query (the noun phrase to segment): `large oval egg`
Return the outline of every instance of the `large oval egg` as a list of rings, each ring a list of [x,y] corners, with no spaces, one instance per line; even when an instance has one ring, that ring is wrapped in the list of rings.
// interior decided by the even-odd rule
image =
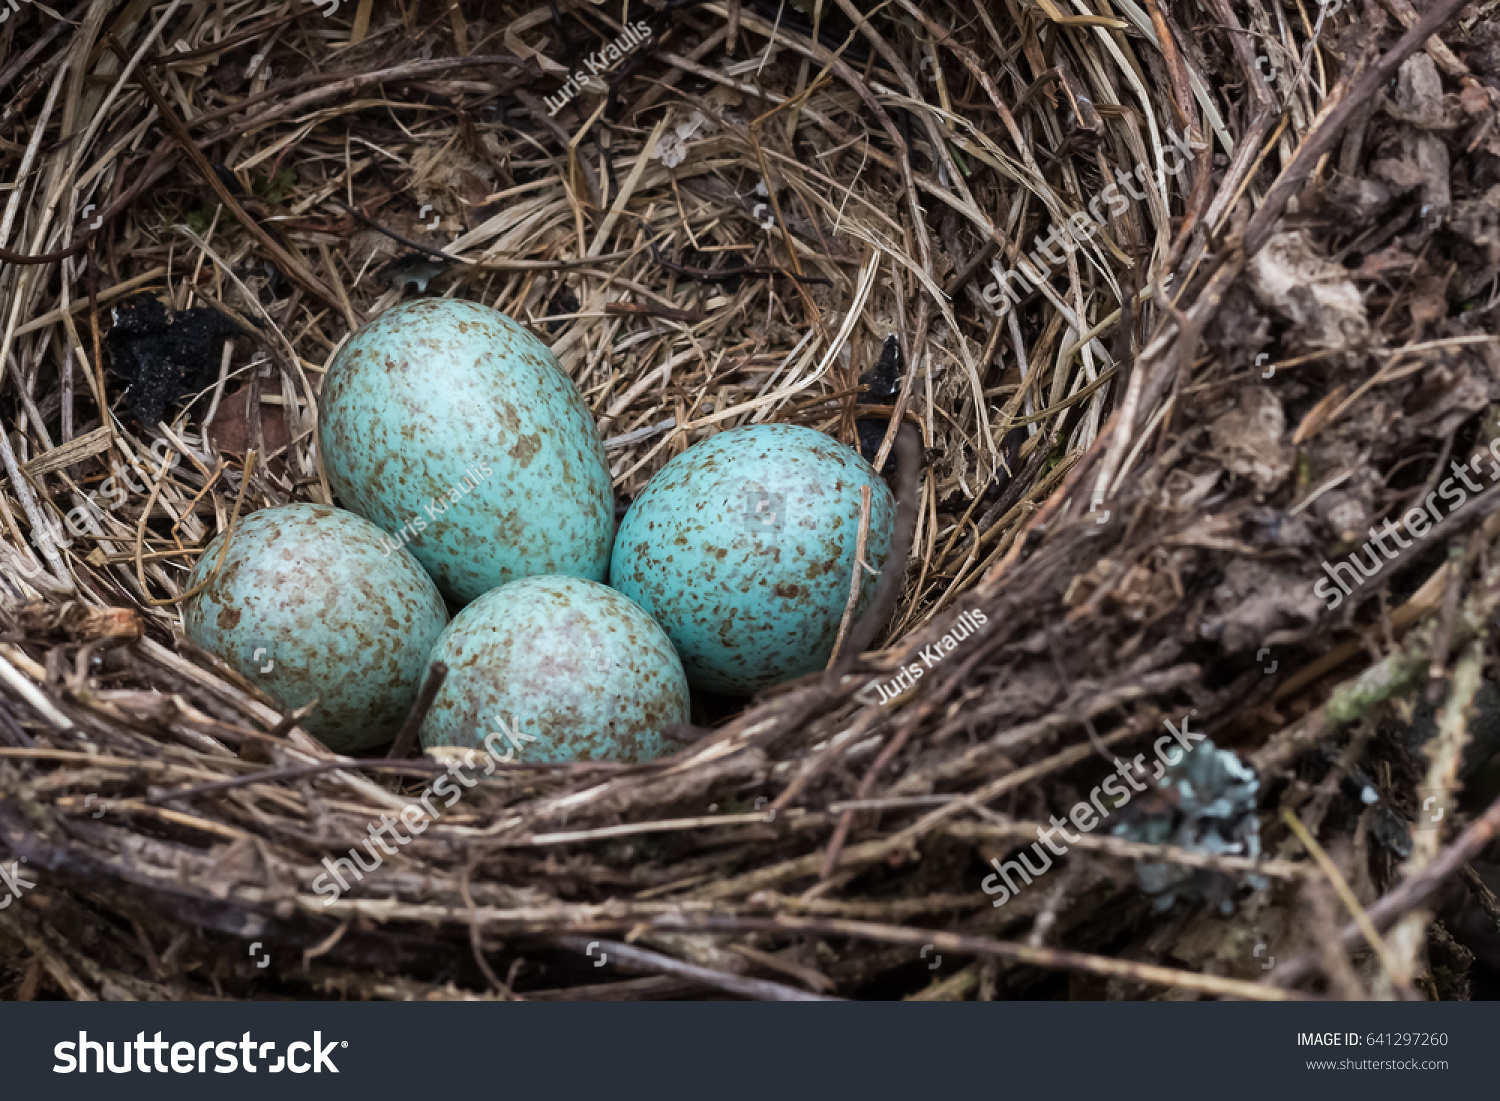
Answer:
[[[557,576],[527,578],[489,592],[459,612],[433,648],[430,660],[445,662],[449,671],[419,733],[423,747],[487,748],[500,759],[539,762],[594,760],[647,761],[676,749],[662,734],[667,727],[689,721],[689,691],[679,658],[661,628],[634,603],[606,586],[582,579]]]
[[[860,455],[825,434],[800,426],[764,425],[726,430],[692,447],[663,466],[630,507],[615,538],[610,583],[649,612],[671,637],[693,686],[742,696],[826,666],[850,595],[861,510],[861,486],[870,488],[871,503],[865,562],[877,571],[884,565],[893,537],[896,505],[888,487]],[[873,596],[875,576],[863,578],[856,616]]]
[[[611,483],[596,426],[576,388],[542,341],[500,312],[465,300],[426,297],[388,311],[355,333],[330,367],[320,397],[319,439],[330,485],[342,505],[373,522],[409,548],[451,599],[465,603],[502,584],[534,574],[558,574],[604,580],[614,521]]]
[[[377,527],[351,513],[323,505],[293,504],[254,512],[239,521],[221,565],[222,534],[209,544],[188,579],[189,590],[207,580],[207,585],[184,603],[184,626],[189,639],[219,656],[290,709],[318,700],[317,706],[301,725],[335,752],[348,753],[392,741],[415,700],[428,653],[447,622],[446,608],[436,586],[413,557],[394,545]]]

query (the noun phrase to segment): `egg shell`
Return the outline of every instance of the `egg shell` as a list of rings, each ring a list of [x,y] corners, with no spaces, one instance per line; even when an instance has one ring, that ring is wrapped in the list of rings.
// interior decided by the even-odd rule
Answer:
[[[546,345],[504,314],[474,302],[426,297],[388,311],[355,333],[330,367],[321,391],[319,438],[329,482],[339,502],[405,543],[449,597],[462,604],[510,581],[536,574],[559,574],[604,580],[614,523],[613,495],[603,449],[590,411]]]
[[[184,626],[189,639],[219,656],[291,710],[318,699],[317,707],[300,725],[336,752],[348,753],[392,741],[412,706],[424,673],[426,656],[448,621],[445,605],[435,584],[411,555],[390,546],[379,529],[354,514],[324,505],[294,504],[257,511],[239,520],[222,565],[214,574],[224,535],[211,541],[188,578],[189,590],[213,574],[208,585],[184,604]]]
[[[689,690],[680,660],[662,629],[637,605],[602,584],[575,578],[555,576],[526,578],[488,593],[458,613],[431,651],[431,661],[443,661],[450,670],[419,733],[423,747],[453,746],[481,748],[487,735],[521,732],[518,741],[498,741],[502,758],[530,762],[592,760],[647,761],[677,749],[661,734],[666,727],[689,721]]]
[[[863,457],[825,434],[801,426],[761,425],[727,430],[697,444],[667,463],[649,482],[620,523],[611,564],[611,584],[650,613],[672,638],[693,687],[744,696],[824,667],[829,660],[850,591],[861,509],[861,486],[872,490],[865,562],[878,571],[888,555],[894,531],[895,503],[888,488]],[[856,614],[863,611],[874,591],[875,576],[864,576]]]

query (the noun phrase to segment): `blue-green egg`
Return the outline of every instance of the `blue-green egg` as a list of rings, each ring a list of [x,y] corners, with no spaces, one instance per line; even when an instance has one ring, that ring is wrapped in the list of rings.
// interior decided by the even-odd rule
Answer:
[[[208,579],[205,588],[184,602],[184,628],[191,641],[216,654],[290,709],[317,699],[318,705],[301,725],[331,749],[345,754],[392,741],[415,700],[429,651],[447,623],[447,611],[437,587],[411,554],[391,545],[379,528],[351,513],[324,505],[293,504],[256,511],[239,521],[220,566],[223,534],[209,544],[188,579],[189,590]]]
[[[681,662],[663,630],[635,603],[604,585],[578,578],[552,576],[525,578],[489,592],[458,613],[432,649],[430,660],[445,662],[449,672],[419,733],[423,747],[486,748],[503,759],[533,762],[600,760],[642,762],[677,749],[663,734],[667,727],[689,721],[689,690]]]
[[[649,482],[620,523],[611,561],[611,584],[650,613],[672,638],[692,686],[742,696],[826,666],[850,595],[861,512],[861,487],[869,487],[871,503],[865,562],[876,572],[885,564],[893,538],[896,504],[887,486],[862,456],[823,433],[799,426],[765,425],[726,430],[696,445],[667,463]],[[861,613],[873,594],[875,575],[864,575],[855,614]]]
[[[615,518],[611,482],[596,427],[583,399],[544,343],[504,314],[470,301],[425,297],[386,312],[354,334],[329,368],[320,396],[319,440],[330,485],[341,504],[376,524],[411,551],[450,598],[463,603],[510,581],[542,573],[604,580]]]

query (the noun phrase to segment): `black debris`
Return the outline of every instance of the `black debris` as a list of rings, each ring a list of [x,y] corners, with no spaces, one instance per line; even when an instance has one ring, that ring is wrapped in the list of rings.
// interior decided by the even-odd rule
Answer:
[[[430,281],[442,274],[447,269],[447,265],[430,254],[414,251],[410,251],[392,260],[384,269],[384,274],[388,278],[393,289],[400,289],[407,285],[415,285],[419,294],[425,294]]]
[[[129,383],[126,396],[129,407],[143,425],[156,425],[166,406],[207,385],[217,376],[223,340],[241,334],[241,328],[217,310],[207,307],[197,307],[171,315],[158,299],[144,294],[112,310],[113,323],[105,341],[113,370]]]
[[[900,389],[902,372],[902,359],[899,339],[894,333],[885,339],[879,359],[873,367],[860,376],[861,392],[856,399],[856,405],[886,405],[893,402]],[[866,460],[873,463],[887,431],[888,418],[861,417],[856,422],[860,451]],[[888,479],[894,477],[896,466],[893,452],[882,472]]]
[[[557,319],[543,323],[550,335],[555,335],[567,324],[565,315],[572,315],[578,311],[580,304],[576,294],[564,285],[553,297],[547,306],[547,314]]]
[[[902,359],[899,338],[892,333],[885,340],[880,357],[875,366],[859,377],[861,385],[867,388],[858,399],[858,404],[884,405],[892,401],[899,392],[902,373]]]

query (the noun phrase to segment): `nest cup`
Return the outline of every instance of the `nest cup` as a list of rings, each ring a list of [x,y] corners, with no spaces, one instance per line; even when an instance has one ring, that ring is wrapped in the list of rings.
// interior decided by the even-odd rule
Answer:
[[[1475,861],[1452,847],[1486,814],[1487,725],[1439,717],[1420,739],[1392,701],[1434,692],[1443,717],[1482,697],[1494,519],[1442,502],[1428,534],[1377,557],[1367,537],[1500,437],[1493,337],[1492,26],[1444,27],[1430,51],[1393,53],[1402,29],[1363,25],[1360,52],[1329,48],[1355,25],[1350,4],[1255,64],[1266,26],[1259,5],[1110,5],[1110,14],[1038,19],[1022,5],[589,5],[541,21],[525,6],[460,4],[410,21],[384,4],[277,13],[184,4],[157,15],[58,22],[39,5],[21,5],[1,27],[0,998],[1278,998],[1289,984],[1346,998],[1387,980],[1300,956],[1312,944],[1355,945],[1287,808],[1384,922],[1429,920],[1400,886]],[[736,430],[810,431],[860,454],[878,480],[825,593],[840,611],[819,626],[820,658],[767,681],[704,683],[637,761],[607,753],[508,755],[494,739],[423,754],[444,690],[418,678],[404,703],[334,752],[314,737],[315,692],[290,706],[182,630],[191,572],[214,541],[274,507],[329,508],[352,490],[320,439],[337,359],[355,332],[444,300],[481,303],[513,318],[566,375],[599,474],[587,565],[571,571],[598,584],[609,560],[606,531],[689,449]],[[1130,806],[1089,794],[1193,707],[1233,780],[1233,815],[1206,825],[1170,789],[1131,790]],[[1483,894],[1394,939],[1380,963],[1454,998],[1488,960]],[[458,616],[495,581],[455,551],[446,612]],[[509,492],[462,456],[421,494]],[[778,492],[739,495],[747,525],[776,515]],[[1160,915],[1135,866],[1149,866],[1172,911]],[[1099,827],[1052,821],[1083,800]],[[1442,828],[1417,828],[1416,807],[1446,807]],[[1312,593],[1318,579],[1343,597],[1336,610]],[[594,968],[589,943],[630,972]],[[441,421],[424,424],[422,446],[442,445]],[[1452,0],[1434,0],[1422,18],[1449,17]]]

